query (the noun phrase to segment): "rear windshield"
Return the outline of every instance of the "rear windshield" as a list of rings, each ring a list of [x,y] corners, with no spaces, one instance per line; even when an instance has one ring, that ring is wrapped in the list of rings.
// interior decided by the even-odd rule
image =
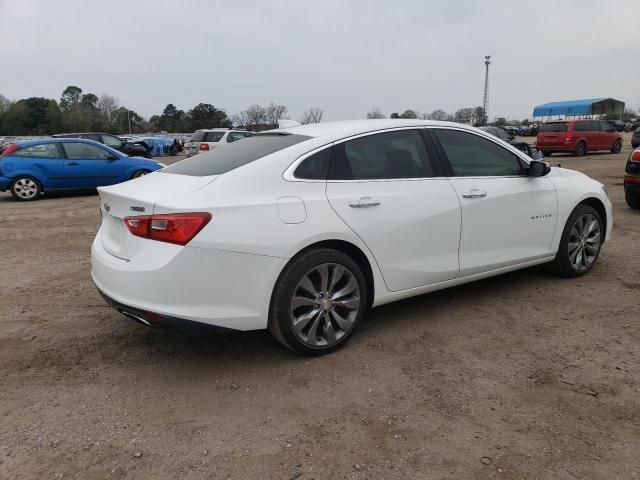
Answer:
[[[542,126],[541,132],[567,132],[567,127],[568,129],[567,123],[547,123]]]
[[[199,154],[163,169],[163,172],[193,176],[206,176],[223,174],[248,163],[311,138],[307,136],[287,134],[263,134],[245,138],[241,141],[231,143],[223,148],[218,148],[208,152]]]

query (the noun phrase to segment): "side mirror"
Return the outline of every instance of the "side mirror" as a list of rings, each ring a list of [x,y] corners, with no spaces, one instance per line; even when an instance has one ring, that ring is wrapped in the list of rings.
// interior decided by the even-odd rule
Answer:
[[[529,164],[528,172],[530,177],[539,177],[546,176],[551,170],[550,165],[546,162],[538,160],[532,160]]]

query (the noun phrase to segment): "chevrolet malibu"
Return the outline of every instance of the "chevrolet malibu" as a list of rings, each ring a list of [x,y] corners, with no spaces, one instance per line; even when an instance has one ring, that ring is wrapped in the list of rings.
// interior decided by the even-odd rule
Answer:
[[[275,338],[289,348],[305,354],[326,353],[345,343],[371,307],[543,263],[560,276],[577,277],[592,270],[604,242],[609,238],[612,224],[611,204],[603,185],[587,176],[538,161],[481,130],[452,123],[412,120],[368,120],[314,124],[267,132],[191,158],[130,182],[99,188],[103,221],[92,247],[92,278],[105,299],[121,313],[148,326],[212,326],[238,330],[269,329]]]

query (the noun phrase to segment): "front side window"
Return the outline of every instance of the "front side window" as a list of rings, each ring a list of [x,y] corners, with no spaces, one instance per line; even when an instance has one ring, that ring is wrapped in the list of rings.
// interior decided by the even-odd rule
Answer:
[[[322,150],[306,158],[299,164],[294,173],[294,176],[299,179],[320,180],[325,180],[327,177],[327,172],[330,164],[332,148],[330,147]]]
[[[20,149],[10,155],[16,157],[37,158],[63,158],[63,156],[59,150],[59,145],[56,143],[49,143],[47,144],[35,145],[28,147]]]
[[[206,142],[219,142],[222,138],[224,136],[224,132],[205,132],[203,141]]]
[[[494,142],[471,133],[456,130],[434,129],[432,131],[440,142],[451,167],[453,176],[463,177],[468,176],[511,176],[524,174],[523,167],[517,156]]]
[[[341,143],[334,145],[329,178],[333,180],[363,180],[386,179],[421,178],[434,177],[433,165],[421,134],[418,130],[400,130],[396,131],[374,134]]]
[[[109,160],[114,158],[111,153],[97,146],[84,143],[63,143],[64,149],[69,160]]]
[[[117,137],[109,135],[102,135],[102,143],[103,143],[108,146],[114,148],[119,148],[122,144],[123,142]]]
[[[600,124],[600,131],[610,133],[615,131],[615,128],[610,124],[606,122],[596,122]]]

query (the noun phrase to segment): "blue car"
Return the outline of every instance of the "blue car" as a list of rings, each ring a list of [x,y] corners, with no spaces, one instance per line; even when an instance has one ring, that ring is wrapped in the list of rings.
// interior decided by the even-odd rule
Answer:
[[[0,191],[10,190],[15,199],[22,201],[37,200],[42,193],[57,190],[66,190],[91,189],[102,186],[115,184],[141,176],[164,167],[161,163],[139,157],[129,157],[116,150],[91,140],[67,138],[55,138],[19,142],[7,145],[0,155]]]

